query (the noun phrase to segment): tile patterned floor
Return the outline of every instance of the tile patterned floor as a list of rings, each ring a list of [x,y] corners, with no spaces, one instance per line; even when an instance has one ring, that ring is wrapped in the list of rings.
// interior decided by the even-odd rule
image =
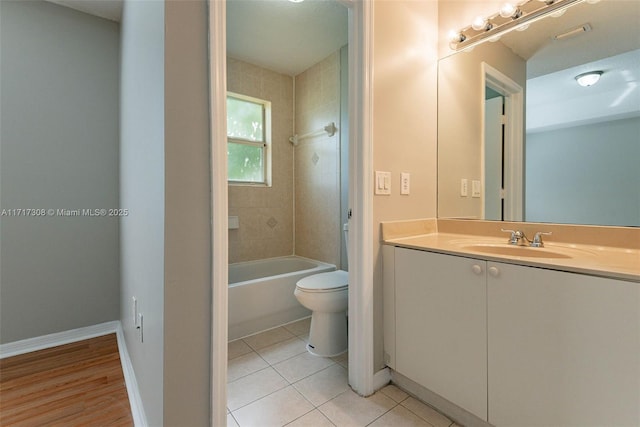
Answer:
[[[362,398],[348,387],[347,362],[349,357],[345,354],[332,358],[323,358],[310,355],[306,350],[310,319],[300,321],[229,343],[227,425],[231,427],[326,427],[370,426],[375,427],[457,427],[452,421],[393,385],[389,385],[368,398]]]

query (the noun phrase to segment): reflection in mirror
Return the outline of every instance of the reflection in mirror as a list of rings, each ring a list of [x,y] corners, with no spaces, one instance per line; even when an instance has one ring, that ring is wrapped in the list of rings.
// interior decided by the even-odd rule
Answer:
[[[640,89],[637,84],[640,73],[640,9],[635,1],[604,0],[596,4],[581,3],[569,8],[561,18],[547,18],[532,24],[527,31],[508,33],[497,42],[481,44],[469,52],[460,52],[439,60],[438,83],[438,216],[464,218],[563,223],[640,226]],[[578,86],[575,76],[588,71],[603,71],[598,84],[586,87]],[[492,70],[513,85],[523,87],[523,113],[513,106],[518,103],[517,94],[488,71]],[[462,184],[466,181],[469,188],[465,195]]]

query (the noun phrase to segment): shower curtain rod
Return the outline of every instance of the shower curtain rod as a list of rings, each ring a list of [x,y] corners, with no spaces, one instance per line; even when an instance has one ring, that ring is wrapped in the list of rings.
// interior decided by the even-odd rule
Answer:
[[[289,141],[295,146],[297,146],[301,140],[312,137],[321,135],[325,132],[330,137],[336,133],[337,129],[334,122],[330,122],[328,125],[324,126],[324,128],[320,130],[301,135],[295,135],[289,138]]]

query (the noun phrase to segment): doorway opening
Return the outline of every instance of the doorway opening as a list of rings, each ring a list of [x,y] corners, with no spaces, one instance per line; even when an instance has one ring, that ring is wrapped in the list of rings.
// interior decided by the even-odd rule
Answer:
[[[371,106],[371,83],[372,6],[367,2],[359,0],[338,0],[349,9],[349,104],[349,210],[352,214],[349,219],[349,366],[349,385],[358,393],[365,396],[373,393],[376,379],[373,364],[373,241],[372,194],[364,190],[372,187]],[[228,232],[228,205],[226,127],[226,2],[209,2],[210,56],[210,87],[212,194],[212,361],[211,377],[212,425],[224,425],[227,413],[226,409],[228,314],[228,269],[229,249],[226,237]]]
[[[483,99],[482,138],[482,185],[483,189],[482,209],[487,219],[500,219],[508,221],[522,221],[523,215],[523,170],[524,166],[523,157],[524,133],[524,89],[510,78],[494,68],[483,62],[482,71],[484,87],[496,93],[495,99],[503,99],[503,101],[494,101],[488,104],[494,104],[493,111],[502,110],[499,126],[497,132],[500,138],[500,143],[494,144],[487,138],[487,134],[492,135],[487,126],[488,110]],[[502,165],[500,176],[487,176],[489,169],[487,162]],[[489,216],[501,216],[501,218],[493,218]]]

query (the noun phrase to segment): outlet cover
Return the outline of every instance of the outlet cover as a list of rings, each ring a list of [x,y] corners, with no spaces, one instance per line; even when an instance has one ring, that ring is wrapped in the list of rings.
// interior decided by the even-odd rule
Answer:
[[[460,196],[463,197],[467,197],[468,195],[468,180],[464,178],[462,178],[460,184]]]
[[[138,324],[138,302],[136,296],[132,297],[132,313],[134,326],[137,326]]]
[[[406,172],[402,172],[401,175],[401,195],[409,195],[410,193],[410,173]]]
[[[473,198],[477,198],[481,197],[481,182],[478,180],[473,180],[472,183],[472,196]]]

